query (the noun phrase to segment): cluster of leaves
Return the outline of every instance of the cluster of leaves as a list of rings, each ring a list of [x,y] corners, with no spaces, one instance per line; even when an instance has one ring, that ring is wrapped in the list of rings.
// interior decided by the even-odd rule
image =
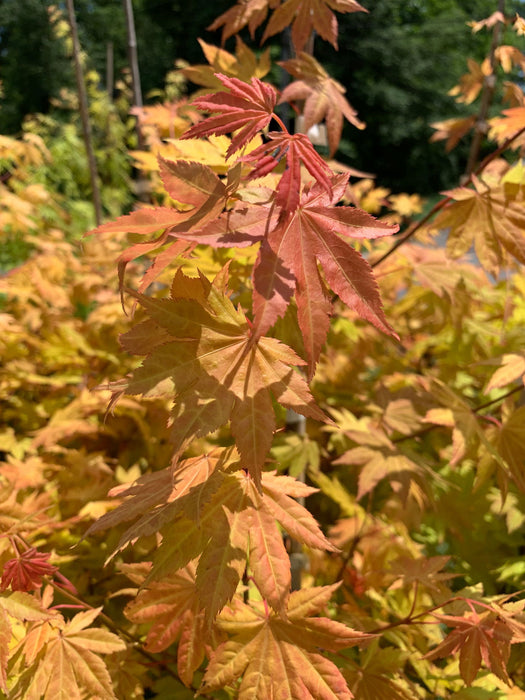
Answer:
[[[99,227],[85,242],[81,259],[56,229],[38,240],[39,255],[3,279],[0,392],[6,426],[0,436],[1,503],[0,688],[9,698],[100,697],[106,698],[175,697],[342,699],[519,698],[525,684],[522,538],[525,510],[523,406],[525,279],[518,265],[524,262],[523,167],[492,157],[417,224],[407,220],[422,207],[417,197],[391,194],[345,168],[320,156],[305,133],[289,133],[275,108],[286,99],[304,106],[304,132],[325,121],[330,152],[336,149],[343,117],[362,128],[343,91],[304,50],[312,29],[335,45],[338,31],[333,11],[361,11],[353,0],[247,0],[216,20],[227,38],[245,25],[253,32],[272,12],[264,34],[269,37],[291,23],[297,57],[283,65],[296,79],[280,94],[267,82],[268,55],[258,58],[239,40],[235,55],[201,42],[209,66],[183,68],[185,77],[213,91],[138,112],[150,149],[132,156],[151,176],[152,202]],[[521,148],[521,125],[506,115],[500,146]],[[301,414],[308,420],[306,434],[284,430],[287,420]],[[291,566],[300,551],[310,564],[297,585]],[[88,608],[74,615],[58,612],[51,591],[70,605]],[[120,295],[133,313],[121,315]],[[390,236],[408,225],[394,245]],[[130,596],[122,615],[119,597]]]

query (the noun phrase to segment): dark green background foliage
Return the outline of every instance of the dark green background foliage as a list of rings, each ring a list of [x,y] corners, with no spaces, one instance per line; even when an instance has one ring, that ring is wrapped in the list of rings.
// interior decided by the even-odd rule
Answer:
[[[368,16],[361,13],[339,16],[340,42],[338,55],[324,42],[317,40],[315,50],[316,56],[347,89],[348,99],[368,126],[361,133],[347,125],[342,150],[352,157],[354,166],[376,173],[380,182],[397,191],[403,190],[429,193],[454,184],[466,161],[468,142],[446,157],[442,143],[428,144],[432,131],[429,123],[472,112],[473,106],[461,109],[447,93],[465,71],[467,56],[481,61],[489,50],[490,34],[486,30],[473,35],[466,23],[473,19],[484,19],[498,8],[495,0],[362,0],[369,12]],[[504,37],[510,41],[513,31]],[[512,16],[509,2],[507,13]]]
[[[73,84],[73,73],[62,47],[54,38],[49,22],[47,8],[48,3],[44,0],[1,0],[0,5],[0,77],[3,96],[0,102],[0,133],[13,133],[19,130],[21,121],[26,114],[47,111],[50,97],[56,95],[61,87],[67,84]]]
[[[339,15],[339,53],[318,37],[315,53],[330,73],[346,87],[349,100],[368,126],[363,133],[346,126],[339,159],[376,174],[380,183],[396,191],[415,191],[426,194],[452,185],[465,162],[468,143],[463,144],[450,155],[444,154],[443,143],[429,144],[431,122],[466,113],[446,94],[465,70],[467,56],[481,61],[488,49],[491,34],[485,30],[473,36],[466,24],[467,20],[488,17],[497,7],[496,0],[361,0],[370,12]],[[0,133],[17,133],[25,114],[47,111],[50,97],[57,96],[60,87],[73,84],[73,69],[59,41],[53,39],[47,20],[47,7],[52,0],[4,0],[0,5],[0,74],[4,95],[0,102]],[[143,95],[162,86],[167,72],[178,58],[199,64],[204,60],[196,37],[219,44],[221,34],[208,32],[206,28],[215,18],[233,4],[233,0],[215,0],[210,3],[179,0],[133,0]],[[122,0],[74,0],[81,42],[91,65],[104,78],[106,71],[106,49],[108,42],[113,42],[116,79],[127,65],[126,23]],[[511,16],[520,3],[507,2],[507,14]],[[279,55],[280,45],[276,44],[274,54]],[[234,49],[231,39],[225,48]]]

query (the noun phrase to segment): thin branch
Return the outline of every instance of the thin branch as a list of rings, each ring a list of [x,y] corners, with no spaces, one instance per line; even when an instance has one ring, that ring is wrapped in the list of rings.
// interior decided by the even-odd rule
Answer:
[[[473,413],[477,413],[480,411],[490,407],[514,394],[524,390],[524,386],[520,385],[510,390],[498,397],[471,409]],[[435,429],[443,427],[443,426],[436,424],[429,424],[429,425],[417,431],[415,431],[409,434],[392,439],[393,443],[397,444],[401,442],[422,436]]]
[[[465,175],[467,177],[474,171],[475,165],[478,159],[483,139],[488,130],[487,119],[495,91],[496,83],[495,69],[496,65],[495,52],[501,41],[502,29],[500,22],[496,22],[493,29],[492,38],[488,59],[490,67],[490,74],[484,77],[480,106],[476,121],[474,133],[471,143]],[[498,10],[503,16],[505,11],[505,0],[499,0],[498,5]]]
[[[391,256],[398,248],[415,235],[415,233],[419,230],[440,210],[447,204],[452,201],[452,197],[449,196],[439,202],[420,220],[411,225],[395,242],[391,248],[377,260],[370,265],[373,269]],[[491,162],[499,156],[503,152],[520,136],[525,133],[525,127],[523,127],[512,136],[507,139],[503,144],[485,158],[474,172],[469,175],[463,186],[467,186],[472,180],[475,175],[479,175],[486,167]]]

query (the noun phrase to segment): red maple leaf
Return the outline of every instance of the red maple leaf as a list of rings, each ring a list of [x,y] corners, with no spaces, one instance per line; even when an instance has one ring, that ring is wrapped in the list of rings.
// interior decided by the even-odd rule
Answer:
[[[266,237],[262,244],[254,270],[254,324],[257,336],[263,335],[285,311],[295,290],[298,309],[298,318],[309,360],[309,368],[312,372],[327,334],[332,303],[328,297],[325,283],[319,273],[317,263],[321,263],[327,283],[343,302],[382,331],[395,336],[384,315],[378,289],[369,264],[349,243],[349,238],[373,238],[393,234],[398,228],[383,223],[356,207],[334,206],[345,190],[348,174],[333,177],[331,194],[318,184],[304,188],[298,208],[282,217],[279,223]]]
[[[250,84],[236,78],[230,78],[222,74],[215,75],[230,92],[222,91],[195,99],[193,104],[204,111],[212,112],[217,114],[192,127],[179,138],[186,139],[214,134],[218,135],[240,130],[233,138],[227,153],[228,158],[250,140],[260,131],[268,126],[273,116],[273,111],[276,101],[276,93],[273,87],[256,78],[252,78]]]
[[[429,660],[444,657],[459,651],[459,666],[461,677],[469,687],[476,677],[482,663],[506,683],[510,682],[507,670],[507,666],[513,634],[512,625],[499,614],[499,610],[493,611],[489,605],[479,603],[466,599],[472,611],[461,616],[445,615],[434,615],[440,622],[445,624],[452,629],[445,639],[435,648],[423,657]],[[474,608],[476,604],[482,605],[485,609],[482,613],[478,613]]]
[[[51,576],[57,572],[57,567],[49,564],[50,553],[38,552],[34,547],[30,547],[21,554],[5,563],[0,584],[0,591],[4,591],[10,586],[12,591],[21,591],[26,592],[40,588],[42,584],[42,580],[44,576]]]
[[[249,177],[253,179],[261,177],[272,171],[279,163],[282,158],[286,157],[286,169],[277,186],[275,199],[276,205],[286,211],[294,211],[299,201],[299,191],[298,184],[301,180],[300,169],[301,162],[308,171],[324,188],[327,192],[331,193],[331,178],[333,174],[327,164],[317,152],[306,135],[298,133],[293,135],[286,132],[269,132],[268,137],[269,141],[243,157],[242,160],[255,166]]]

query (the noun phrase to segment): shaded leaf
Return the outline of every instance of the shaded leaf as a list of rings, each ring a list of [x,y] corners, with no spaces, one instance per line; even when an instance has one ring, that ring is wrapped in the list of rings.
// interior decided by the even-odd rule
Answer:
[[[290,595],[289,610],[293,610],[298,596],[303,607],[309,596],[315,601],[307,616],[295,619],[290,614],[285,621],[273,614],[269,614],[261,607],[250,607],[238,601],[234,607],[226,609],[220,619],[220,626],[234,637],[219,646],[212,655],[209,665],[204,677],[201,692],[210,692],[230,684],[242,676],[239,695],[244,698],[281,697],[320,700],[349,700],[352,696],[340,672],[334,664],[319,653],[317,649],[335,650],[369,641],[370,636],[350,629],[340,623],[324,618],[311,617],[326,600],[324,596],[319,597],[319,589],[295,592]],[[331,593],[335,587],[326,587]]]
[[[339,145],[343,126],[343,117],[360,130],[366,125],[358,119],[356,112],[347,101],[344,96],[345,88],[329,76],[321,65],[309,54],[301,52],[297,58],[279,63],[297,80],[286,86],[281,95],[279,103],[300,100],[305,100],[303,112],[304,118],[304,130],[306,134],[312,126],[326,119],[330,155],[333,156]]]

